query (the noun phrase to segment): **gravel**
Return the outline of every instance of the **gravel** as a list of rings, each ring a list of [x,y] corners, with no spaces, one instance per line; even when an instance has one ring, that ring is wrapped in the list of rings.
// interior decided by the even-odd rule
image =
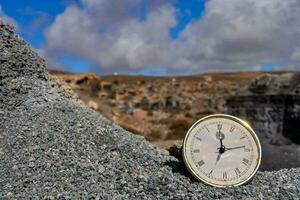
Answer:
[[[0,21],[0,165],[0,199],[153,199],[285,199],[300,199],[300,168],[270,172],[258,172],[252,182],[244,186],[224,189],[220,189],[204,185],[191,177],[181,162],[171,156],[165,151],[154,148],[143,137],[131,134],[80,103],[72,99],[48,77],[45,62],[21,39],[13,33],[13,28]]]

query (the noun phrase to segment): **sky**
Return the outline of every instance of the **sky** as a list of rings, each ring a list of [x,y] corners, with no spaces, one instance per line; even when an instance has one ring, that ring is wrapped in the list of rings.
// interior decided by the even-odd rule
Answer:
[[[26,1],[21,0],[0,0],[0,18],[10,23],[14,24],[16,32],[30,44],[39,54],[45,58],[49,69],[53,69],[79,73],[93,72],[99,74],[111,74],[116,72],[122,74],[167,75],[185,75],[212,72],[249,71],[300,70],[300,2],[296,0],[171,0],[48,0],[41,1],[37,0]]]

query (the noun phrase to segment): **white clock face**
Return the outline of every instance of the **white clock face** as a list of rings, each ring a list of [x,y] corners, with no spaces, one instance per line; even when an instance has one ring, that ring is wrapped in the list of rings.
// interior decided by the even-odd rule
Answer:
[[[261,149],[259,141],[256,135],[249,125],[243,121],[232,116],[219,114],[221,115],[212,115],[201,119],[192,126],[186,135],[183,146],[183,155],[185,163],[191,173],[198,179],[210,185],[219,187],[236,186],[248,182],[256,172],[259,166],[261,158]]]

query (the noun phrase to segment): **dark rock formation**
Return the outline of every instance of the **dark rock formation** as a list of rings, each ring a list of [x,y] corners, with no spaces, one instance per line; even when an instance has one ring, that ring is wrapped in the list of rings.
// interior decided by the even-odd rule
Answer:
[[[248,198],[261,199],[299,199],[300,168],[275,172],[258,172],[253,181],[245,186],[223,189],[210,187],[196,181],[190,177],[182,163],[173,157],[168,155],[166,151],[161,151],[154,148],[140,136],[133,135],[110,122],[94,111],[71,99],[53,82],[49,80],[44,62],[25,42],[14,35],[11,27],[0,22],[0,29],[0,155],[0,199],[7,199],[221,199],[244,199]]]
[[[239,91],[238,93],[227,100],[227,113],[235,115],[243,118],[250,122],[256,132],[261,140],[266,153],[265,156],[270,157],[268,162],[282,162],[281,167],[287,167],[300,166],[300,159],[299,146],[295,144],[300,144],[300,94],[297,92],[300,85],[300,73],[287,73],[280,75],[264,75],[256,79],[247,87]],[[270,150],[275,148],[269,145],[276,145],[279,155]],[[292,158],[293,161],[285,162],[287,158]],[[278,148],[283,150],[278,150]]]

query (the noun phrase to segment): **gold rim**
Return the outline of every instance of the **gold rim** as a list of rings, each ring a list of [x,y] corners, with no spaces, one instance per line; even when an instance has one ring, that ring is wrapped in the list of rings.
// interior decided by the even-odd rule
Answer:
[[[250,181],[256,173],[260,165],[261,161],[262,154],[261,147],[259,140],[255,132],[250,126],[247,122],[234,116],[225,114],[214,114],[202,118],[195,122],[189,129],[187,133],[183,142],[183,159],[186,166],[191,174],[197,179],[209,185],[217,187],[226,187],[239,186],[246,183]],[[250,176],[246,179],[245,180],[233,185],[220,185],[211,183],[207,181],[202,178],[194,171],[189,162],[187,158],[186,151],[186,141],[194,127],[200,123],[211,118],[224,118],[232,120],[240,124],[250,132],[253,137],[256,144],[259,152],[258,153],[257,164],[254,170]]]

